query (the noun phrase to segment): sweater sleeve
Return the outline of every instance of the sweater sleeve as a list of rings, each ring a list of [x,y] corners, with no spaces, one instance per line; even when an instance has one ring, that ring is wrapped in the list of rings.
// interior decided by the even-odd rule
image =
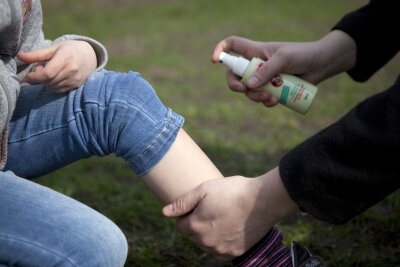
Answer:
[[[389,89],[371,97],[360,103],[346,115],[335,123],[304,142],[284,156],[280,162],[280,173],[284,184],[291,198],[298,204],[301,209],[319,219],[336,224],[345,222],[378,202],[400,187],[400,173],[398,165],[398,152],[400,148],[400,79]]]
[[[43,48],[49,46],[53,43],[58,42],[65,40],[79,40],[88,42],[93,48],[96,54],[97,60],[97,70],[104,68],[108,60],[108,54],[106,48],[99,42],[91,38],[83,36],[71,34],[64,35],[54,40],[45,39],[42,28],[42,10],[40,1],[33,1],[32,9],[28,18],[23,28],[22,35],[23,42],[22,42],[18,52],[24,52],[31,51]],[[30,71],[34,64],[26,64],[15,58],[18,66],[18,73],[21,78],[26,74],[26,72]]]
[[[355,41],[357,47],[356,66],[347,72],[354,80],[362,82],[367,80],[378,70],[385,64],[398,52],[400,45],[400,39],[395,36],[399,29],[400,24],[398,17],[398,13],[400,9],[400,0],[372,0],[369,4],[343,17],[333,28],[339,30],[343,31],[350,35]]]
[[[104,68],[107,63],[108,59],[108,54],[106,48],[99,42],[92,38],[84,36],[71,34],[67,34],[69,35],[64,35],[54,40],[54,43],[59,42],[65,40],[74,40],[85,41],[89,43],[95,51],[97,59],[97,70],[100,70]]]

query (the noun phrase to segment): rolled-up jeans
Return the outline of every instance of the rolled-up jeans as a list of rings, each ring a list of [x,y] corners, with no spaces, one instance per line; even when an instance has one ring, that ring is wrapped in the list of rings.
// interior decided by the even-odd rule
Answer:
[[[77,201],[31,181],[34,178],[50,172],[78,160],[92,156],[104,156],[112,153],[124,159],[137,175],[143,175],[158,163],[170,148],[183,124],[184,119],[162,104],[151,86],[136,72],[118,73],[103,70],[92,74],[82,86],[66,94],[52,93],[42,85],[27,86],[22,88],[10,126],[7,166],[0,174],[0,266],[111,266],[123,266],[127,255],[127,242],[122,232],[113,222],[89,207]]]

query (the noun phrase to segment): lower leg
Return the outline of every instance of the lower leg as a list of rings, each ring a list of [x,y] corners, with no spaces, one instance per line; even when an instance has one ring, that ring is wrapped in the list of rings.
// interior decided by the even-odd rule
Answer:
[[[136,74],[120,74],[104,72],[93,75],[82,87],[65,96],[48,93],[44,89],[36,90],[27,89],[22,92],[13,122],[13,129],[11,138],[9,168],[27,176],[37,176],[73,161],[92,155],[102,156],[112,153],[122,157],[139,175],[143,175],[143,180],[156,195],[165,203],[173,201],[181,195],[207,180],[224,177],[192,139],[180,128],[182,120],[163,105],[148,84]],[[30,156],[33,150],[39,157],[32,161]],[[29,166],[23,162],[30,162]]]
[[[169,203],[175,200],[184,193],[189,191],[207,180],[222,178],[222,175],[215,166],[183,129],[181,129],[178,134],[174,143],[168,152],[156,166],[143,176],[143,181],[156,195],[164,204]],[[292,266],[290,250],[282,244],[282,234],[274,227],[256,244],[241,256],[233,260],[234,266],[241,267],[261,267],[265,266],[276,267],[287,267]]]
[[[157,165],[142,177],[144,182],[161,201],[165,204],[170,203],[178,198],[178,197],[194,188],[204,182],[211,179],[223,178],[223,176],[213,163],[182,128],[178,133],[176,139],[169,150]]]

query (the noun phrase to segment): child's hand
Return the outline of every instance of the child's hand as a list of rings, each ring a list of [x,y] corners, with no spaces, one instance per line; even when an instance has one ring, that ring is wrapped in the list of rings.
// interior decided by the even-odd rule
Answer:
[[[71,40],[67,40],[52,45],[48,47],[39,50],[18,54],[18,58],[22,61],[28,63],[43,63],[35,66],[34,71],[26,74],[25,78],[26,82],[33,84],[44,84],[51,90],[58,93],[64,93],[72,90],[80,86],[87,78],[92,71],[96,69],[97,65],[97,60],[96,55],[91,45],[85,41]]]

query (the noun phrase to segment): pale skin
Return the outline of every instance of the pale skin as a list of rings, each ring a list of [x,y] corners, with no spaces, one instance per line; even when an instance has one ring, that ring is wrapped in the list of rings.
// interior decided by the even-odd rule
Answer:
[[[201,149],[182,128],[178,133],[175,141],[169,150],[159,163],[146,174],[142,177],[144,182],[157,197],[164,203],[169,203],[177,199],[178,197],[199,185],[211,179],[223,178],[223,176]],[[66,93],[82,85],[87,78],[97,67],[97,61],[95,52],[89,43],[83,41],[71,40],[60,42],[39,50],[18,54],[18,58],[27,63],[38,63],[32,72],[26,74],[25,81],[32,84],[45,84],[49,90],[59,93]]]
[[[178,217],[177,224],[178,231],[192,237],[199,245],[219,259],[228,260],[242,254],[263,237],[270,228],[276,223],[299,212],[298,206],[290,197],[282,182],[278,166],[261,176],[250,179],[242,176],[237,176],[206,182],[180,197],[172,203],[164,207],[163,212],[166,217]],[[334,30],[316,42],[296,43],[270,42],[258,42],[234,36],[222,40],[216,47],[212,56],[212,61],[216,63],[222,51],[240,54],[246,58],[259,57],[268,61],[253,76],[246,84],[242,84],[239,77],[228,71],[227,82],[231,90],[242,93],[255,102],[261,103],[267,107],[273,107],[279,101],[260,88],[278,74],[283,72],[297,75],[310,82],[316,84],[337,74],[351,69],[356,63],[356,45],[353,39],[344,32]]]
[[[167,154],[150,172],[143,176],[144,181],[163,203],[174,202],[163,209],[164,215],[171,217],[180,217],[177,221],[177,227],[180,232],[190,236],[207,252],[222,260],[228,260],[242,254],[260,239],[277,221],[298,212],[297,204],[290,198],[282,183],[278,167],[261,176],[251,179],[241,176],[237,176],[219,179],[224,177],[191,138],[181,129],[178,134],[176,140]],[[352,65],[345,60],[355,55],[355,44],[339,32],[338,36],[328,36],[314,43],[266,43],[256,42],[236,37],[227,38],[218,44],[213,55],[213,61],[216,61],[220,51],[240,53],[246,57],[258,56],[268,60],[267,64],[255,74],[256,79],[251,79],[252,84],[242,85],[237,77],[228,72],[228,84],[232,90],[245,93],[249,98],[268,107],[276,105],[276,100],[258,89],[263,84],[280,72],[286,72],[296,74],[315,83],[342,71]],[[45,66],[38,65],[33,73],[26,74],[26,82],[46,84],[49,89],[61,93],[65,93],[81,85],[96,67],[97,63],[94,51],[88,43],[77,41],[65,41],[40,50],[18,55],[19,59],[28,63],[47,62]],[[329,58],[329,52],[335,60],[342,58],[329,47],[336,47],[327,41],[342,42],[340,52],[352,51],[332,68]],[[325,64],[318,60],[324,57],[314,56],[313,51],[323,52],[327,50]],[[271,63],[280,59],[286,62],[278,67]],[[304,65],[309,67],[304,69]]]
[[[206,181],[218,178],[223,178],[223,176],[211,161],[200,148],[182,128],[178,133],[176,140],[170,149],[160,162],[151,170],[143,176],[143,181],[163,203],[170,203],[175,200],[180,196]]]
[[[174,143],[168,152],[158,164],[143,177],[145,183],[156,195],[163,203],[169,203],[191,189],[208,180],[223,177],[221,173],[198,146],[182,128],[178,133]],[[40,64],[36,65],[33,72],[29,72],[25,77],[26,81],[32,84],[45,84],[49,90],[59,93],[65,93],[78,87],[86,80],[90,73],[96,69],[97,65],[96,55],[90,44],[84,41],[69,40],[60,42],[39,50],[18,54],[18,58],[27,63],[41,63],[45,62],[45,65]]]
[[[91,72],[95,70],[97,66],[97,60],[95,52],[90,44],[84,41],[72,40],[66,40],[54,44],[42,49],[18,54],[18,58],[22,61],[30,64],[37,63],[33,71],[26,74],[25,81],[31,84],[45,84],[49,90],[59,93],[65,93],[78,87],[84,82]]]
[[[263,103],[266,107],[273,107],[278,103],[278,99],[270,95],[265,91],[258,89],[280,73],[288,73],[296,75],[314,84],[317,84],[322,81],[337,74],[350,69],[354,66],[356,54],[356,45],[352,38],[342,31],[336,30],[331,32],[318,41],[310,42],[260,42],[233,36],[223,40],[216,46],[212,56],[212,62],[215,63],[219,61],[219,55],[222,51],[238,53],[247,58],[258,57],[267,60],[266,64],[255,73],[251,79],[245,84],[241,83],[239,78],[230,71],[227,72],[227,83],[231,90],[243,93],[249,98],[254,101]]]
[[[177,228],[180,233],[190,236],[194,240],[206,251],[219,260],[229,260],[242,254],[263,237],[276,222],[282,218],[298,212],[297,204],[291,200],[281,181],[278,167],[261,176],[253,178],[234,176],[203,183],[190,192],[183,195],[171,204],[163,208],[164,215],[171,217],[183,216],[177,220]]]

